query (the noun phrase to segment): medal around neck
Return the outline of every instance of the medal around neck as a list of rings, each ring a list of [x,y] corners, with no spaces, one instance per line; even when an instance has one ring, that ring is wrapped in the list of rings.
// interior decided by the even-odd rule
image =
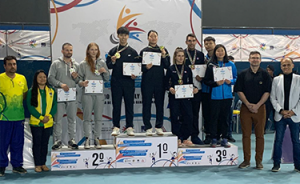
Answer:
[[[119,52],[116,52],[114,56],[117,58],[115,59],[119,59],[121,56]]]

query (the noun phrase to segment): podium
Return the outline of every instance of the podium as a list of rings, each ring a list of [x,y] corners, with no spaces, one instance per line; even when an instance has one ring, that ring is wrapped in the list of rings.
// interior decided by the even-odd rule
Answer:
[[[212,148],[208,145],[196,145],[192,147],[182,147],[178,148],[178,141],[177,136],[173,136],[171,132],[166,132],[163,136],[154,135],[152,136],[146,136],[145,133],[135,133],[135,136],[130,136],[122,134],[114,138],[114,145],[102,145],[102,149],[96,149],[91,146],[91,149],[85,149],[81,145],[78,150],[72,150],[68,148],[63,148],[59,150],[52,150],[51,155],[51,171],[76,170],[99,169],[128,168],[164,167],[206,166],[231,165],[238,165],[238,147],[232,144],[230,148],[226,148],[219,146],[215,148]]]

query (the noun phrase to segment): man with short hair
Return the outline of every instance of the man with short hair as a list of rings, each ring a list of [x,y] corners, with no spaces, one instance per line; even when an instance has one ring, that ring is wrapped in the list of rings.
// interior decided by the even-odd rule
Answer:
[[[79,68],[79,64],[72,58],[73,50],[73,46],[69,43],[64,43],[62,47],[62,51],[63,56],[54,61],[51,65],[49,70],[48,79],[50,84],[57,89],[61,88],[62,89],[67,92],[71,88],[76,88],[76,85],[79,81],[78,72]],[[62,140],[62,119],[65,113],[66,113],[68,124],[68,134],[69,136],[68,147],[72,149],[78,149],[78,146],[75,141],[76,131],[76,125],[77,105],[77,101],[70,101],[66,102],[57,102],[57,112],[54,118],[55,122],[54,121],[53,131],[54,143],[52,147],[53,150],[61,149],[62,145],[61,138]]]
[[[117,29],[117,33],[119,40],[119,44],[115,47],[110,50],[106,59],[106,63],[109,69],[112,69],[111,84],[111,88],[113,111],[113,123],[114,127],[111,135],[116,136],[120,134],[120,121],[122,101],[122,97],[124,98],[125,106],[126,123],[126,127],[127,135],[134,136],[133,121],[134,111],[133,107],[134,103],[135,81],[136,75],[126,76],[123,75],[123,63],[128,62],[140,62],[138,57],[138,53],[133,48],[129,46],[127,41],[129,37],[129,29],[125,27],[121,27]]]
[[[273,157],[274,165],[272,169],[273,172],[276,172],[280,170],[280,166],[282,154],[282,144],[287,124],[290,130],[292,143],[293,143],[293,157],[295,169],[298,172],[300,172],[300,149],[299,134],[300,126],[299,128],[300,116],[300,76],[293,73],[294,64],[292,58],[283,58],[281,61],[281,69],[284,74],[276,77],[275,76],[272,86],[271,94],[270,99],[273,106],[275,110],[275,114],[274,114],[276,134],[274,144],[274,148]]]
[[[268,99],[271,89],[271,79],[266,70],[265,70],[260,67],[261,59],[261,54],[257,51],[251,51],[249,57],[250,67],[242,71],[238,76],[235,87],[234,91],[237,92],[239,97],[242,102],[240,113],[240,117],[243,137],[242,139],[243,145],[244,160],[239,166],[239,168],[246,168],[250,166],[251,150],[251,142],[252,124],[254,124],[254,127],[256,139],[256,154],[255,158],[256,162],[256,169],[263,170],[262,159],[263,161],[264,143],[264,131],[266,112],[264,102]]]
[[[8,148],[10,148],[11,158],[11,163],[13,167],[13,172],[20,173],[28,173],[23,167],[23,157],[24,135],[24,122],[25,118],[23,105],[23,101],[26,97],[27,91],[28,91],[27,82],[24,76],[20,74],[16,73],[17,69],[17,61],[16,57],[12,56],[8,56],[4,58],[4,64],[5,72],[0,75],[0,140],[0,176],[4,176],[5,172],[5,168],[7,167],[9,162],[8,157]]]
[[[212,139],[211,140],[210,133],[210,110],[211,88],[203,83],[202,81],[202,113],[204,121],[204,131],[206,135],[204,142],[206,144],[210,144]],[[214,49],[216,45],[215,40],[215,38],[209,36],[204,39],[204,46],[207,52],[206,56],[205,57],[205,63],[208,63],[213,54]]]
[[[191,140],[193,144],[200,144],[198,145],[204,144],[198,135],[199,135],[199,119],[200,103],[202,99],[201,96],[201,88],[202,90],[201,83],[202,79],[198,74],[194,79],[194,84],[198,89],[200,92],[196,93],[192,99],[193,121],[193,127],[192,131]],[[186,40],[187,48],[183,51],[185,51],[185,55],[186,59],[185,64],[189,67],[190,67],[192,71],[195,69],[195,65],[198,65],[205,64],[204,59],[204,54],[200,51],[195,48],[197,43],[197,39],[195,35],[193,34],[189,34],[186,36]]]

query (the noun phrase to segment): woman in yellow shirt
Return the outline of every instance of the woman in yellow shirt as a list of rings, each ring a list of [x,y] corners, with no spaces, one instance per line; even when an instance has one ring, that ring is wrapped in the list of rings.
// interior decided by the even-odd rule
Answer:
[[[35,164],[35,172],[49,171],[49,168],[45,165],[48,149],[48,144],[50,135],[51,135],[53,123],[53,117],[57,110],[57,100],[55,91],[49,86],[46,73],[42,70],[39,70],[35,73],[32,85],[28,92],[27,99],[27,103],[28,109],[31,115],[30,118],[30,125],[32,134],[33,144],[32,148],[33,152],[33,156]]]

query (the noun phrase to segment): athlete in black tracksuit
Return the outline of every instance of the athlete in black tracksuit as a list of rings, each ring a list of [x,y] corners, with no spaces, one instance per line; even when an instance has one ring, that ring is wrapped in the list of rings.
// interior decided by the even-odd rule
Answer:
[[[122,97],[124,97],[125,106],[126,122],[126,128],[133,127],[133,117],[134,113],[133,108],[134,100],[135,84],[135,80],[128,76],[123,76],[123,62],[141,62],[138,58],[138,53],[134,49],[129,46],[120,53],[120,57],[114,64],[110,58],[115,55],[117,51],[122,50],[125,46],[118,45],[110,50],[107,58],[106,63],[109,69],[112,69],[111,86],[112,101],[113,109],[113,121],[114,127],[120,128],[120,117],[121,113]]]
[[[200,103],[202,99],[201,96],[201,89],[197,89],[200,91],[198,93],[193,96],[195,97],[191,99],[192,103],[193,119],[193,125],[191,139],[193,143],[196,143],[199,138],[198,139],[199,131],[199,117]],[[194,60],[195,53],[196,51],[196,56],[195,63],[193,64],[197,65],[201,64],[205,64],[204,59],[204,55],[202,52],[195,49],[192,51],[185,49],[185,65],[188,66],[192,65],[192,63],[189,58],[187,52],[189,52],[191,59]],[[196,80],[196,78],[193,78],[193,80]],[[202,143],[203,145],[202,141],[200,144]]]
[[[156,109],[156,121],[155,128],[160,128],[163,126],[164,106],[165,87],[164,86],[164,69],[168,69],[170,65],[170,58],[167,50],[165,49],[166,53],[166,57],[161,57],[161,65],[159,66],[153,66],[149,69],[147,69],[146,65],[142,65],[142,79],[141,88],[143,104],[143,121],[145,126],[145,130],[151,129],[152,127],[151,122],[150,124],[151,114],[152,97],[154,96]],[[140,58],[142,58],[144,52],[156,52],[161,53],[160,49],[157,45],[153,47],[149,46],[140,51]]]

